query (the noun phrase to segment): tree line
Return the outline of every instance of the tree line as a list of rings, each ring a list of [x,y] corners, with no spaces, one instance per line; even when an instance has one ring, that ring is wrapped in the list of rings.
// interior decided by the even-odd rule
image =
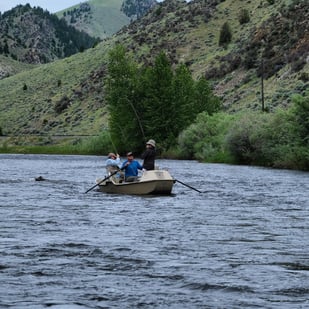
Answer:
[[[196,120],[179,135],[178,144],[180,155],[184,158],[210,162],[242,164],[249,165],[255,165],[279,168],[284,168],[309,171],[309,91],[303,94],[296,94],[292,96],[292,105],[286,109],[278,109],[272,113],[267,113],[259,111],[243,111],[238,113],[232,114],[221,112],[215,114],[211,116],[204,113],[199,114]]]
[[[124,152],[130,149],[141,151],[144,147],[144,143],[150,138],[155,139],[163,152],[176,145],[179,134],[194,121],[198,113],[205,112],[210,115],[221,109],[221,102],[213,93],[208,82],[203,78],[194,80],[188,68],[183,63],[173,68],[166,54],[162,51],[155,59],[153,65],[145,66],[139,66],[127,52],[121,44],[109,52],[108,73],[105,83],[106,100],[109,111],[109,133],[114,144],[119,152]]]
[[[243,111],[231,114],[222,111],[222,105],[219,99],[213,94],[208,81],[204,78],[194,80],[188,68],[183,63],[174,68],[163,51],[155,59],[154,64],[150,66],[139,66],[125,50],[123,46],[118,45],[109,53],[108,74],[105,80],[106,101],[109,109],[109,123],[108,138],[119,152],[123,153],[129,150],[140,152],[144,147],[144,142],[150,138],[155,139],[163,153],[175,158],[190,159],[195,159],[206,162],[211,162],[256,165],[303,170],[309,170],[309,91],[302,94],[296,94],[292,96],[292,105],[286,109],[278,109],[272,113],[267,113],[260,111]]]

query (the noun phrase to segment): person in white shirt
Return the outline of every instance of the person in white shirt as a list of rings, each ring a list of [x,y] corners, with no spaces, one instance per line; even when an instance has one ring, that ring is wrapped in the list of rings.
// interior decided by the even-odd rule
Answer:
[[[108,157],[105,164],[107,168],[108,167],[112,166],[117,167],[119,168],[120,167],[120,163],[121,163],[119,154],[116,155],[115,153],[110,153],[109,152]]]

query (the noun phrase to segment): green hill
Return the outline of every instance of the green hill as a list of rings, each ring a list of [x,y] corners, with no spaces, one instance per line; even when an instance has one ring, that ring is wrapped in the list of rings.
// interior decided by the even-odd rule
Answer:
[[[64,18],[68,24],[81,31],[84,31],[93,37],[97,37],[104,39],[114,34],[133,20],[142,16],[153,6],[156,4],[156,0],[90,0],[56,13],[59,18]]]
[[[55,15],[48,12],[39,7],[32,7],[28,4],[24,5],[19,5],[12,9],[0,15],[0,79],[7,77],[22,71],[31,67],[22,65],[22,63],[36,64],[45,63],[64,58],[90,47],[97,43],[101,39],[109,37],[118,31],[125,25],[129,24],[131,20],[146,13],[152,6],[156,4],[155,0],[94,0],[87,1],[62,11]]]
[[[64,21],[58,19],[55,15],[43,10],[42,8],[36,7],[32,8],[29,4],[23,6],[20,5],[0,15],[0,54],[7,56],[20,62],[32,64],[38,64],[47,63],[57,59],[61,59],[72,55],[83,50],[91,47],[98,41],[84,32],[79,31],[75,28],[70,26]]]
[[[35,67],[35,65],[33,65],[21,62],[15,60],[10,57],[4,56],[5,55],[0,55],[0,80],[7,77],[11,76],[24,71],[29,70]]]
[[[30,69],[39,64],[51,62],[57,59],[62,59],[69,56],[91,47],[96,44],[99,40],[94,38],[83,32],[79,31],[75,28],[69,25],[63,20],[59,20],[55,15],[36,7],[32,8],[29,4],[25,5],[19,5],[12,9],[0,15],[0,79],[10,76],[22,71]]]
[[[215,91],[222,99],[226,110],[230,112],[247,109],[256,110],[261,108],[261,60],[264,59],[265,89],[265,104],[270,111],[290,105],[292,93],[303,93],[308,87],[309,74],[308,53],[309,48],[308,27],[308,1],[277,0],[273,5],[268,1],[207,1],[201,0],[188,3],[184,1],[168,0],[155,6],[149,14],[127,26],[113,36],[93,48],[67,58],[33,68],[0,81],[0,126],[4,135],[38,134],[49,135],[97,135],[107,126],[107,113],[105,104],[103,79],[106,74],[107,51],[117,43],[124,44],[140,64],[151,64],[155,56],[162,50],[166,52],[173,63],[185,62],[196,77],[205,76],[211,81]],[[224,46],[219,46],[220,32],[225,21],[229,23],[233,40]],[[245,9],[249,14],[249,21],[240,24],[241,9]]]
[[[130,23],[130,18],[121,11],[121,7],[123,0],[91,0],[78,5],[74,6],[59,12],[56,15],[60,18],[64,18],[68,24],[73,26],[78,29],[84,31],[94,37],[99,37],[103,39],[112,35],[122,28],[124,26]]]

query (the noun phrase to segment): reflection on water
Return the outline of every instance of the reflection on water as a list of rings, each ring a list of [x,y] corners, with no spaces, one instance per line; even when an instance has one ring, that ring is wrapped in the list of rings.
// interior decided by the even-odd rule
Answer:
[[[92,189],[88,194],[83,193],[93,185],[95,178],[104,176],[104,157],[11,155],[0,155],[0,211],[1,216],[0,271],[0,308],[7,308],[232,308],[305,308],[309,306],[309,262],[308,203],[309,181],[308,173],[241,166],[233,166],[218,164],[202,164],[190,161],[158,161],[159,166],[168,169],[175,178],[203,192],[199,193],[179,183],[175,184],[172,196],[156,197],[146,197],[104,194]],[[34,181],[35,177],[42,175],[46,181]]]

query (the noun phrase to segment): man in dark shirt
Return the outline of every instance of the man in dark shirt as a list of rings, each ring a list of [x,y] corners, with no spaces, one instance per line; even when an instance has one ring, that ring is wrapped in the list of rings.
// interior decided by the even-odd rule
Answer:
[[[150,139],[146,144],[146,149],[142,155],[141,154],[141,158],[145,161],[143,161],[143,168],[146,170],[154,170],[155,168],[155,161],[156,149],[155,151],[156,144],[154,140],[152,139]]]

